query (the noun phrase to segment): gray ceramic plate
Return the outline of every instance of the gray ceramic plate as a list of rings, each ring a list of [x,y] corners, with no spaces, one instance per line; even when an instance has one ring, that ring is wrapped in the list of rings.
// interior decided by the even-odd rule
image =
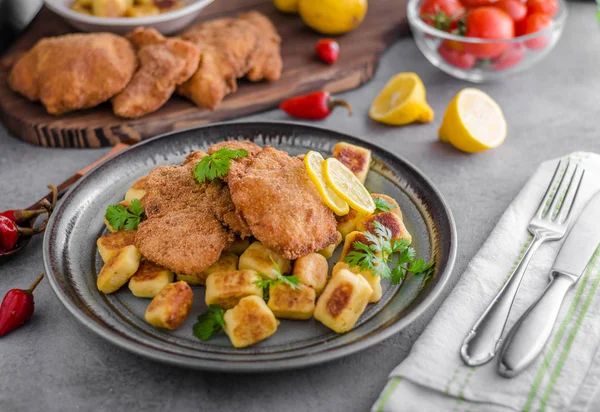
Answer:
[[[323,129],[290,123],[224,123],[169,134],[146,141],[119,154],[97,167],[87,175],[67,194],[50,221],[44,238],[44,262],[47,275],[55,292],[64,305],[85,325],[106,339],[132,352],[157,360],[192,368],[237,372],[254,372],[296,368],[320,363],[347,355],[366,348],[398,332],[417,318],[435,299],[449,279],[456,253],[456,231],[451,213],[440,194],[424,176],[406,161],[376,146],[351,136]],[[157,166],[180,163],[188,153],[226,139],[249,139],[260,145],[270,145],[295,155],[313,149],[329,156],[336,142],[345,141],[370,148],[374,155],[366,185],[372,192],[385,193],[397,199],[403,212],[406,225],[412,234],[418,255],[436,262],[435,275],[426,282],[410,277],[401,288],[384,282],[384,293],[381,301],[368,307],[353,330],[343,335],[335,334],[316,321],[282,321],[277,333],[265,341],[246,349],[233,349],[226,336],[219,336],[204,343],[193,336],[192,328],[196,315],[204,310],[204,287],[194,287],[194,310],[182,327],[173,332],[156,329],[144,322],[143,316],[149,300],[135,298],[127,288],[108,296],[98,292],[94,281],[102,263],[96,249],[96,240],[104,231],[103,214],[107,205],[119,202],[131,184]],[[330,261],[335,262],[340,250]]]

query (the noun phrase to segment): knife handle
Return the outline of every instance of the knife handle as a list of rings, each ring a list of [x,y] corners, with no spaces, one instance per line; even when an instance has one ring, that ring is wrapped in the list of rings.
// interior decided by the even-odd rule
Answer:
[[[477,366],[482,365],[490,361],[495,355],[500,346],[507,321],[515,298],[521,282],[529,263],[541,244],[547,240],[546,238],[535,236],[524,255],[522,259],[501,289],[474,325],[465,339],[461,348],[461,356],[464,362],[470,366]]]
[[[501,375],[508,378],[516,376],[529,366],[541,353],[551,334],[564,298],[569,289],[576,283],[576,279],[569,275],[557,272],[552,275],[551,281],[538,299],[522,316],[508,334],[505,345],[502,349],[498,370]]]

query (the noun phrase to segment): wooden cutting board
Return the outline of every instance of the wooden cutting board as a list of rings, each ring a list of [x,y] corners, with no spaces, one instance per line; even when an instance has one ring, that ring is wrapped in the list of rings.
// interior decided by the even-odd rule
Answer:
[[[238,91],[228,97],[213,111],[198,108],[184,98],[174,96],[158,111],[135,120],[121,119],[112,114],[110,103],[106,103],[94,108],[71,113],[57,117],[47,114],[41,104],[31,102],[9,90],[6,79],[13,61],[42,37],[58,35],[74,31],[58,16],[44,8],[0,60],[0,118],[12,134],[32,144],[54,147],[98,147],[114,145],[120,142],[131,144],[162,133],[250,114],[273,108],[288,97],[321,89],[335,93],[355,88],[369,80],[375,71],[380,54],[397,38],[408,33],[408,26],[406,18],[406,0],[371,0],[366,18],[355,31],[337,38],[341,48],[340,59],[332,66],[319,62],[314,56],[314,44],[322,36],[306,27],[298,15],[288,15],[278,12],[270,0],[217,0],[201,13],[199,20],[213,19],[251,9],[259,10],[272,20],[282,38],[282,54],[284,67],[281,78],[275,82],[251,83],[240,79]]]

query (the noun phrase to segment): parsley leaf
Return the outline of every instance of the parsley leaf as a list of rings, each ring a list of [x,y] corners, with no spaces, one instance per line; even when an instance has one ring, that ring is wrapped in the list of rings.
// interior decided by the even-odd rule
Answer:
[[[213,334],[221,332],[225,326],[224,315],[224,311],[220,306],[214,305],[209,305],[209,310],[199,315],[196,322],[193,327],[193,335],[204,341],[208,340]]]
[[[136,230],[141,220],[144,210],[139,199],[134,199],[128,208],[126,208],[120,204],[108,206],[105,213],[105,217],[110,226],[116,230]]]
[[[355,266],[361,270],[371,271],[376,275],[384,279],[391,279],[392,284],[400,284],[405,280],[407,273],[411,273],[417,276],[429,277],[433,272],[433,262],[427,263],[422,259],[416,261],[416,254],[415,249],[409,246],[409,242],[405,239],[391,239],[392,235],[391,231],[379,222],[374,222],[374,234],[367,232],[364,233],[366,238],[370,243],[367,245],[358,241],[353,243],[353,250],[343,260],[352,267]]]
[[[392,209],[396,209],[396,206],[381,197],[377,197],[374,199],[375,207],[376,205],[375,213],[384,212],[388,212]]]
[[[229,171],[232,159],[242,158],[248,156],[248,152],[243,149],[233,149],[223,148],[218,150],[211,155],[204,156],[196,165],[194,168],[194,176],[199,183],[203,183],[208,180],[209,181],[225,176]]]
[[[277,278],[274,279],[266,275],[259,273],[261,279],[253,282],[259,288],[263,289],[264,299],[267,300],[269,299],[269,287],[278,283],[282,283],[286,284],[295,290],[301,288],[302,286],[298,277],[296,276],[286,276],[282,274],[279,266],[274,260],[271,255],[269,257],[275,268]]]

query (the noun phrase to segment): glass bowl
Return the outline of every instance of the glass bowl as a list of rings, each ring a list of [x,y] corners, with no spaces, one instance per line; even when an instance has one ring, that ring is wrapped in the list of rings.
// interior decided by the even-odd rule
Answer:
[[[538,32],[505,40],[492,40],[459,36],[439,30],[425,23],[419,15],[419,8],[422,0],[408,0],[407,10],[408,20],[417,46],[427,59],[435,66],[454,77],[476,83],[497,80],[531,67],[544,58],[555,45],[562,34],[568,13],[564,0],[558,0],[558,9],[549,26]],[[478,59],[473,66],[473,60],[465,61],[452,56],[452,52],[448,53],[447,49],[458,50],[463,49],[465,44],[478,44],[502,50],[501,54],[491,59]]]

